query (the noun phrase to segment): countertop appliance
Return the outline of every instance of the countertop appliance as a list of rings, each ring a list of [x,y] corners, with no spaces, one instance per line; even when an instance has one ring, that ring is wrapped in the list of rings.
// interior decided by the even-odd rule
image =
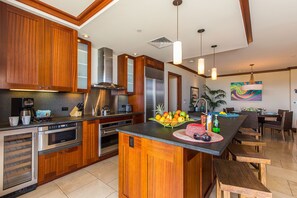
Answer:
[[[32,122],[36,116],[36,113],[34,107],[34,98],[11,98],[11,116],[25,116],[30,115],[31,117]]]
[[[38,148],[39,154],[54,152],[62,149],[67,148],[73,147],[81,144],[82,140],[82,129],[81,122],[74,122],[72,123],[66,123],[50,125],[48,126],[38,127]]]
[[[126,104],[126,108],[125,106],[126,112],[128,112],[129,113],[133,111],[132,105],[130,104]]]
[[[118,150],[118,133],[116,130],[116,128],[134,124],[132,119],[126,119],[128,120],[123,120],[111,122],[101,123],[99,125],[99,157],[101,156],[117,150]]]
[[[27,128],[15,130],[2,131],[0,134],[0,197],[4,196],[11,197],[16,197],[21,195],[32,190],[36,189],[37,185],[37,175],[38,161],[37,154],[38,156],[37,137],[37,128],[35,127],[33,128]]]
[[[144,106],[145,112],[145,120],[146,122],[149,118],[154,117],[154,113],[158,104],[164,104],[164,71],[149,67],[145,67],[145,99],[144,97],[145,103],[145,108]]]

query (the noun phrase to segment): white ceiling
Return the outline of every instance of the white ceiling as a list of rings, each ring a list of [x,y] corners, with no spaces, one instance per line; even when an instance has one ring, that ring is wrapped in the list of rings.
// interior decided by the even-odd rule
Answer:
[[[240,7],[238,0],[184,0],[182,5],[179,8],[179,38],[183,43],[183,65],[196,70],[197,57],[200,53],[198,29],[203,28],[207,30],[203,34],[203,55],[205,56],[206,70],[210,70],[212,66],[212,50],[210,46],[214,44],[218,45],[216,52],[220,52],[215,56],[219,74],[225,74],[250,71],[249,63],[255,63],[254,70],[263,70],[284,68],[297,65],[297,0],[250,0],[250,5],[253,37],[254,41],[249,45],[247,45]],[[142,55],[147,55],[165,62],[172,60],[172,46],[166,48],[158,49],[146,43],[152,40],[164,36],[172,41],[176,41],[176,7],[172,5],[172,0],[120,0],[104,12],[79,28],[79,34],[86,34],[90,35],[90,39],[94,48],[108,47],[114,50],[115,55],[124,53]],[[41,0],[76,17],[78,15],[95,0]],[[189,60],[194,60],[194,63],[190,63]]]
[[[92,4],[95,0],[58,0],[39,0],[41,1],[58,9],[59,9],[76,17],[85,10],[88,6]]]

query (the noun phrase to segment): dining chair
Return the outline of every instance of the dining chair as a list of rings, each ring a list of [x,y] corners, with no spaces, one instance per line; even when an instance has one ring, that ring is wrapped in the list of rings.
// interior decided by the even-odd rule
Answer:
[[[261,133],[259,133],[259,129],[258,116],[257,112],[253,111],[243,111],[242,110],[241,115],[247,115],[247,117],[246,119],[241,126],[241,129],[240,127],[239,132],[245,135],[253,136],[258,140],[261,135]]]
[[[279,122],[270,122],[264,123],[264,128],[270,128],[271,130],[271,134],[275,131],[273,130],[277,130],[281,132],[283,140],[285,141],[285,131],[288,131],[289,135],[291,134],[293,141],[294,139],[293,133],[292,131],[293,113],[292,111],[286,112],[288,111],[283,111],[283,113],[281,117],[281,121]]]
[[[235,109],[232,107],[228,108],[226,108],[226,113],[232,113]]]
[[[282,118],[284,112],[289,112],[289,110],[278,109],[278,116],[276,121],[281,122]]]

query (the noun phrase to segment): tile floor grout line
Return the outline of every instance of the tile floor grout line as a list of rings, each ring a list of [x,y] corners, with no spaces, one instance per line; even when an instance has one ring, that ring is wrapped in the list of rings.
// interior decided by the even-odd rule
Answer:
[[[288,185],[291,192],[291,194],[294,198],[295,197],[291,188],[291,186],[289,182],[289,180],[287,180]]]

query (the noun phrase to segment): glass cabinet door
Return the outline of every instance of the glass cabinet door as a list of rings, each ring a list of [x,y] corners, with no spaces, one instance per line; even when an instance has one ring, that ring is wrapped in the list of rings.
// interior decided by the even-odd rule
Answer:
[[[77,81],[77,89],[88,89],[88,53],[88,45],[83,43],[78,43],[78,64]]]
[[[134,59],[128,58],[127,63],[127,92],[132,93],[134,92]]]

